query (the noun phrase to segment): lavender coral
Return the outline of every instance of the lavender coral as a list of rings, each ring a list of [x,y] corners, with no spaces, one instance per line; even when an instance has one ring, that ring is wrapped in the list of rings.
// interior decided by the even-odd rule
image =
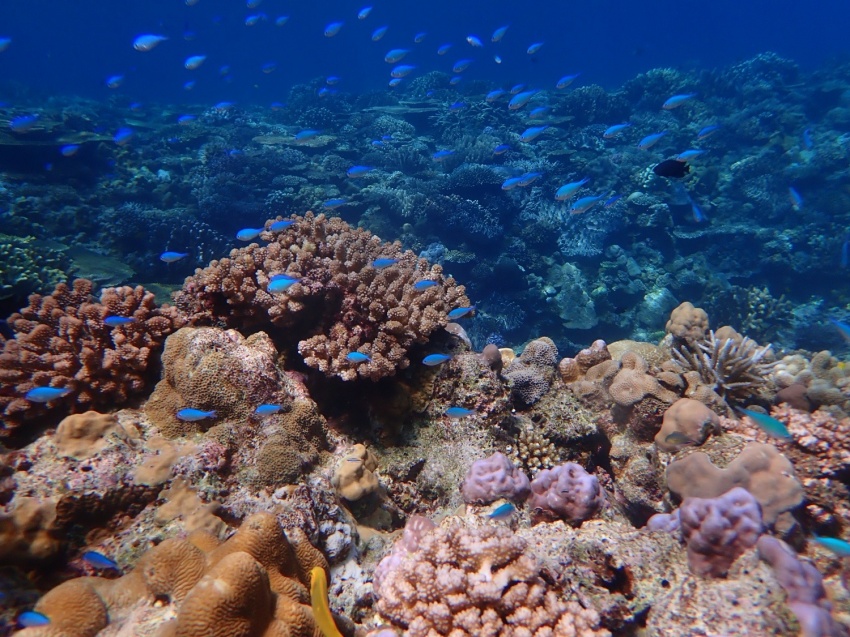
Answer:
[[[518,502],[524,501],[528,497],[530,490],[528,477],[520,470],[502,453],[497,452],[487,458],[475,461],[468,471],[461,487],[461,491],[464,501],[468,503],[489,504],[501,498],[505,498]]]
[[[349,381],[361,376],[375,381],[409,365],[408,351],[415,343],[426,343],[431,332],[446,325],[448,312],[457,307],[470,305],[463,288],[450,277],[444,277],[440,265],[430,265],[396,243],[385,243],[365,230],[353,228],[340,219],[307,213],[281,232],[266,231],[260,236],[269,244],[261,247],[255,244],[231,251],[230,257],[215,261],[186,280],[183,290],[175,296],[178,305],[197,325],[219,323],[245,330],[273,326],[285,329],[285,337],[295,343],[308,366]],[[297,280],[280,293],[269,292],[269,284],[277,274]],[[419,291],[412,285],[423,278],[438,281],[438,285]],[[346,358],[352,351],[366,354],[370,360],[353,361]],[[390,260],[388,267],[375,267],[378,259]]]
[[[549,520],[562,519],[571,523],[579,523],[593,516],[607,501],[596,476],[587,473],[579,464],[569,462],[562,465],[540,471],[531,483],[531,495],[529,503],[535,518]]]

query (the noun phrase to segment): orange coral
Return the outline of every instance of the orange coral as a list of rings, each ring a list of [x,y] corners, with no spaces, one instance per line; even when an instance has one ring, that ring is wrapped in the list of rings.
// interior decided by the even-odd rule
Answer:
[[[28,420],[39,417],[53,410],[78,411],[100,406],[112,408],[125,402],[148,387],[153,359],[165,337],[183,322],[173,308],[155,306],[154,295],[140,286],[103,289],[99,303],[92,297],[93,283],[85,279],[76,279],[71,287],[61,282],[51,296],[31,295],[28,307],[9,317],[8,322],[15,332],[15,338],[5,342],[0,357],[0,406],[4,427],[0,429],[0,435]],[[46,405],[29,402],[22,397],[31,389],[44,386],[68,388],[71,393]],[[114,315],[134,318],[136,322],[113,328],[104,324],[104,319]]]
[[[307,365],[349,381],[359,376],[377,380],[409,365],[408,350],[416,343],[424,343],[433,331],[447,324],[447,313],[457,307],[470,305],[462,286],[442,274],[442,268],[401,249],[400,243],[386,244],[365,230],[353,228],[340,219],[308,213],[281,233],[264,232],[261,237],[270,244],[261,247],[255,244],[231,251],[230,257],[215,261],[186,280],[183,290],[175,296],[178,304],[196,324],[220,322],[233,327],[252,328],[270,325],[284,328],[303,356]],[[283,273],[299,280],[279,295],[267,291],[273,276]],[[354,364],[345,357],[352,351],[367,353],[371,360]],[[412,285],[422,278],[437,281],[438,285],[418,292]],[[371,264],[380,257],[398,260],[388,267],[376,268]]]

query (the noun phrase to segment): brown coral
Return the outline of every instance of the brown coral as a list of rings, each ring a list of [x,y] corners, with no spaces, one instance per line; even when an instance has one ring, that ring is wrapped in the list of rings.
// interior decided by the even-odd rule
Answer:
[[[60,455],[77,459],[83,459],[94,455],[106,446],[105,434],[116,427],[118,423],[114,414],[103,414],[93,411],[89,411],[84,413],[71,415],[63,419],[58,426],[53,441],[59,451]]]
[[[432,266],[409,251],[402,251],[399,243],[385,243],[365,230],[353,228],[340,219],[308,213],[281,233],[263,232],[267,246],[252,245],[231,251],[230,257],[213,262],[187,279],[175,301],[198,324],[221,322],[229,326],[250,329],[271,325],[286,329],[286,338],[297,345],[307,365],[349,381],[359,376],[376,380],[409,365],[408,350],[416,343],[425,343],[433,331],[446,325],[449,310],[470,304],[462,288],[450,277],[443,277],[441,266]],[[284,273],[299,280],[282,294],[271,294],[267,289],[273,275]],[[437,281],[438,285],[418,292],[412,284],[425,278]],[[345,357],[355,350],[367,354],[371,361],[351,362]],[[398,259],[391,267],[377,268],[371,264],[378,258]]]
[[[523,406],[533,405],[550,389],[555,373],[555,369],[558,359],[558,353],[557,348],[552,340],[543,336],[528,343],[520,356],[512,361],[505,370],[504,376],[509,382],[513,399]]]
[[[103,289],[99,302],[92,297],[93,285],[91,281],[77,278],[71,286],[59,283],[51,296],[31,295],[28,306],[8,319],[16,337],[5,342],[0,357],[0,407],[3,425],[0,435],[28,420],[61,410],[75,412],[101,406],[113,408],[145,390],[151,381],[152,364],[165,337],[183,323],[173,308],[156,306],[153,294],[138,286]],[[45,386],[71,389],[67,395],[47,404],[33,403],[22,398],[31,389]],[[135,322],[112,328],[103,323],[108,316],[133,317]]]
[[[709,327],[709,320],[706,312],[700,308],[696,308],[691,302],[684,302],[671,312],[670,318],[667,323],[665,328],[668,334],[670,334],[678,341],[691,342],[703,339]]]
[[[675,452],[683,446],[691,444],[700,445],[704,443],[710,433],[720,434],[720,417],[701,402],[687,398],[682,398],[675,402],[665,411],[661,428],[655,438],[655,444],[665,452]]]
[[[386,559],[394,560],[391,567],[381,570],[381,577],[374,582],[378,601],[376,607],[380,614],[411,637],[519,634],[531,636],[587,637],[609,635],[608,631],[596,629],[600,616],[591,609],[585,609],[574,602],[566,602],[541,578],[541,568],[535,557],[527,552],[527,542],[504,527],[489,526],[470,528],[455,523],[446,528],[438,528],[424,534],[413,551]]]
[[[347,500],[355,501],[377,490],[379,485],[378,476],[374,473],[378,465],[376,456],[362,444],[357,444],[340,460],[332,478],[332,484],[340,495]]]

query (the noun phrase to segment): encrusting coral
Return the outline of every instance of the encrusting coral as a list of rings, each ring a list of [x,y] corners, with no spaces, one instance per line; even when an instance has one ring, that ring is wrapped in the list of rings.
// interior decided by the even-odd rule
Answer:
[[[527,542],[503,526],[468,527],[454,521],[445,528],[425,528],[407,538],[408,548],[402,555],[389,555],[379,566],[374,583],[378,612],[395,626],[402,628],[409,637],[520,634],[531,636],[598,637],[611,635],[607,630],[598,629],[599,615],[592,609],[583,607],[574,601],[566,601],[543,579],[539,562],[527,549]]]
[[[447,314],[455,308],[470,306],[463,289],[450,277],[443,277],[441,266],[429,264],[409,251],[402,251],[399,243],[385,243],[365,230],[353,228],[340,219],[306,213],[281,232],[264,231],[260,237],[270,243],[261,247],[256,244],[233,250],[229,257],[216,261],[188,278],[174,300],[196,325],[220,323],[241,329],[272,327],[284,328],[287,339],[297,346],[307,365],[349,381],[359,376],[377,380],[409,365],[408,351],[415,343],[425,343],[431,333],[447,324]],[[296,280],[280,293],[269,292],[269,285],[277,274]],[[421,279],[437,281],[437,285],[419,291],[412,286]],[[353,351],[368,355],[369,360],[353,361],[346,357]],[[389,265],[375,263],[385,258]]]
[[[166,336],[179,327],[183,320],[172,307],[156,307],[153,294],[138,286],[103,289],[99,302],[92,297],[93,283],[84,279],[76,279],[71,287],[61,282],[50,296],[31,295],[28,306],[8,319],[16,337],[6,341],[0,354],[0,407],[2,414],[1,435],[26,421],[40,417],[52,410],[77,411],[100,407],[113,408],[144,391],[150,385],[152,365]],[[28,401],[23,396],[32,389],[46,386],[70,389],[67,395],[45,404]],[[115,327],[107,326],[103,320],[110,316],[133,318],[132,322]]]

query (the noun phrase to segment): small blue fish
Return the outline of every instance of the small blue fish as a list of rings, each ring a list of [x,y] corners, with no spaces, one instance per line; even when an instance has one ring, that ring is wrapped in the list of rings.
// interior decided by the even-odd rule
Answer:
[[[377,269],[383,269],[391,266],[397,263],[400,260],[393,258],[378,258],[373,261],[371,265]]]
[[[520,187],[526,187],[530,185],[536,181],[544,175],[540,172],[530,172],[522,175],[518,178],[519,180],[517,184]]]
[[[522,179],[521,177],[514,177],[506,179],[501,186],[502,190],[511,190],[519,186]]]
[[[511,98],[508,104],[509,110],[518,110],[526,105],[530,100],[533,97],[538,93],[535,89],[518,93]]]
[[[613,125],[607,128],[603,133],[603,138],[608,139],[614,138],[624,131],[624,130],[632,125],[631,123],[622,123],[624,124]]]
[[[461,59],[454,64],[452,68],[452,72],[456,74],[462,73],[464,71],[472,64],[474,60],[470,59]]]
[[[480,38],[478,36],[471,34],[466,37],[466,41],[475,48],[482,48],[484,45]]]
[[[568,183],[560,187],[556,192],[555,199],[559,201],[565,201],[573,197],[578,190],[591,180],[588,176],[579,181]]]
[[[536,53],[541,49],[544,44],[544,42],[537,42],[530,45],[527,50],[527,54],[532,55]]]
[[[719,125],[707,125],[700,130],[697,135],[697,140],[702,140],[708,137],[718,131],[720,127]]]
[[[569,209],[569,213],[573,215],[582,214],[588,211],[604,198],[601,195],[599,196],[590,196],[582,198],[573,203]]]
[[[671,110],[677,108],[686,102],[692,99],[697,96],[697,93],[691,93],[685,94],[675,95],[667,99],[662,105],[662,109],[667,110]]]
[[[540,106],[533,109],[529,112],[529,118],[536,119],[540,118],[547,113],[550,109],[546,106]]]
[[[38,387],[28,391],[24,396],[25,399],[31,402],[42,403],[48,403],[52,401],[65,396],[71,392],[72,388],[42,387]]]
[[[96,551],[87,551],[82,554],[81,559],[96,569],[105,570],[119,570],[117,562]]]
[[[516,507],[510,502],[505,502],[500,505],[487,514],[487,517],[491,519],[506,519],[511,517],[516,510]]]
[[[689,149],[675,156],[675,160],[682,162],[688,162],[705,153],[705,150],[693,149]]]
[[[356,165],[347,170],[346,175],[350,178],[361,178],[365,176],[373,170],[375,169],[372,166]]]
[[[365,6],[358,12],[357,16],[358,20],[362,20],[366,19],[371,12],[373,8],[372,6]]]
[[[177,411],[175,415],[177,419],[184,421],[191,422],[217,417],[216,416],[217,411],[213,410],[207,411],[191,408],[185,408]]]
[[[111,89],[115,89],[121,86],[125,80],[125,76],[121,74],[115,74],[107,77],[105,81],[106,86]]]
[[[189,114],[185,114],[178,117],[177,122],[179,125],[186,126],[196,121],[196,116]]]
[[[346,355],[346,359],[352,363],[358,363],[371,362],[372,359],[366,354],[359,352],[351,352]]]
[[[391,49],[385,56],[384,60],[388,63],[395,64],[403,59],[410,51],[409,49]]]
[[[238,231],[236,235],[236,238],[241,241],[250,241],[258,237],[263,230],[264,232],[264,228],[245,228]]]
[[[815,535],[813,535],[813,540],[828,550],[832,552],[840,558],[845,558],[850,557],[850,543],[840,538],[826,537]]]
[[[271,415],[279,412],[282,410],[282,406],[277,404],[262,404],[255,409],[254,413],[261,416]]]
[[[395,87],[399,86],[402,82],[404,78],[392,78],[387,84],[391,87]]]
[[[803,199],[799,192],[793,187],[788,187],[789,199],[793,210],[798,211],[802,209],[803,205]]]
[[[559,79],[556,85],[556,89],[564,89],[571,85],[577,78],[581,74],[576,72],[576,74],[566,75]]]
[[[18,625],[24,628],[43,626],[50,625],[50,619],[45,615],[36,611],[25,611],[19,615],[17,619]]]
[[[761,429],[770,436],[783,439],[787,439],[792,436],[784,424],[776,419],[766,414],[742,408],[737,408],[740,412],[748,417]]]
[[[387,31],[389,26],[383,26],[374,30],[371,36],[372,41],[378,41],[383,38]]]
[[[466,107],[466,103],[462,101],[456,101],[449,105],[449,109],[450,111],[454,111],[462,109]]]
[[[440,150],[432,154],[432,160],[439,163],[454,155],[455,151],[451,150],[443,149],[445,150]]]
[[[303,143],[311,140],[317,137],[321,132],[320,130],[312,129],[307,129],[296,133],[294,137],[296,142]]]
[[[276,294],[283,293],[296,283],[300,282],[300,278],[296,278],[285,274],[278,274],[273,276],[272,276],[267,289],[269,293]]]
[[[830,318],[829,321],[838,329],[840,334],[846,341],[850,342],[850,324]]]
[[[287,220],[289,219],[273,222],[268,229],[272,232],[278,232],[284,230],[288,228],[295,223],[294,220]]]
[[[162,42],[168,39],[166,36],[154,34],[144,34],[136,37],[133,42],[133,48],[138,51],[144,52],[148,52],[157,46]]]
[[[451,49],[452,45],[452,44],[447,43],[442,45],[438,47],[437,52],[438,55],[444,55]]]
[[[413,65],[397,65],[392,69],[390,73],[391,77],[398,79],[403,78],[410,74],[416,67]]]
[[[667,131],[663,131],[648,135],[641,140],[638,144],[637,147],[642,150],[646,150],[650,148],[656,144],[661,138],[667,134]]]
[[[621,194],[614,195],[604,202],[603,207],[605,208],[609,208],[616,204],[624,196]]]
[[[515,95],[521,92],[525,89],[525,84],[521,83],[520,84],[514,85],[509,91],[511,95]]]
[[[205,55],[194,55],[186,58],[184,62],[184,68],[188,70],[195,70],[199,68],[204,62],[208,57]]]
[[[445,411],[445,415],[451,418],[458,419],[473,415],[476,413],[474,410],[453,406],[455,407],[450,407]]]
[[[489,92],[485,97],[485,101],[489,103],[495,102],[497,100],[501,97],[506,94],[506,90],[498,89]]]
[[[8,37],[0,37],[0,52],[3,52],[8,49],[12,42],[12,39]]]
[[[344,25],[344,22],[332,22],[328,24],[325,28],[323,33],[325,37],[333,37],[338,34],[341,29]]]
[[[447,314],[448,318],[454,320],[466,317],[475,311],[475,306],[468,307],[462,307],[456,308],[452,310]]]
[[[449,83],[451,86],[455,86],[461,82],[463,78],[459,75],[450,78]]]
[[[184,253],[169,251],[165,251],[160,256],[160,260],[167,263],[172,263],[182,259],[190,255],[188,253]]]
[[[413,288],[418,291],[421,291],[438,285],[438,282],[433,280],[424,279],[417,282],[413,284]]]
[[[70,144],[64,145],[60,148],[60,154],[66,157],[71,157],[76,154],[79,150],[80,146],[76,144]]]
[[[323,208],[331,210],[338,208],[346,204],[347,200],[343,198],[333,198],[335,199],[330,199],[326,201],[322,204]]]
[[[38,119],[38,114],[33,114],[31,115],[24,115],[13,118],[9,123],[9,128],[16,133],[25,133],[31,130],[35,125]]]
[[[135,323],[136,319],[132,317],[114,316],[110,316],[104,319],[104,324],[110,327],[117,327]]]
[[[275,25],[278,27],[284,26],[289,20],[289,16],[287,15],[280,15],[282,16],[278,16],[275,20]]]
[[[425,357],[422,361],[424,365],[429,366],[436,366],[441,364],[451,359],[452,357],[451,355],[441,354],[432,354]]]
[[[126,127],[120,127],[113,136],[113,140],[117,145],[122,146],[126,145],[130,141],[134,135],[133,129]]]
[[[510,25],[506,25],[496,29],[493,33],[491,37],[491,42],[499,42],[504,36]]]
[[[414,43],[420,43],[424,40],[427,35],[427,32],[419,32],[415,34],[414,39]]]
[[[503,154],[509,150],[511,148],[509,144],[500,144],[494,148],[493,153],[495,155],[499,155]]]
[[[689,197],[689,201],[691,205],[692,215],[694,222],[700,224],[708,221],[707,217],[701,208],[697,205],[695,201]]]
[[[261,66],[261,71],[265,74],[269,74],[273,72],[277,69],[277,62],[267,62]]]
[[[524,142],[531,142],[542,134],[550,126],[540,126],[538,127],[530,127],[523,132],[520,137],[520,140]]]

